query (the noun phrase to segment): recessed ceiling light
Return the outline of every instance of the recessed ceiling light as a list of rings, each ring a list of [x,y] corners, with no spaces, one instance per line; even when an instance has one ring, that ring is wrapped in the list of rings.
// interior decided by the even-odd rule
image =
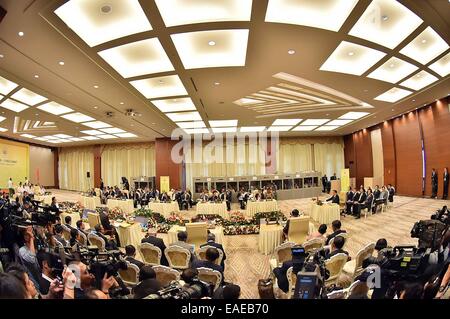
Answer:
[[[78,123],[85,122],[94,121],[95,119],[91,117],[86,115],[79,112],[74,112],[76,113],[71,113],[60,116],[70,121]]]
[[[426,64],[447,50],[449,46],[446,41],[441,38],[437,32],[430,27],[427,27],[424,31],[399,52],[423,64]],[[422,41],[426,39],[425,43]]]
[[[66,64],[65,63],[64,61],[60,61],[59,64],[60,65],[62,66]]]
[[[173,122],[177,122],[196,121],[201,121],[202,119],[199,113],[197,112],[183,112],[181,113],[166,113],[166,116],[170,118]]]
[[[4,55],[2,54],[0,54],[0,58],[4,58]]]
[[[127,132],[125,133],[114,134],[118,137],[123,138],[133,138],[138,137],[138,136],[132,133]]]
[[[96,89],[98,89],[100,87],[97,85],[92,86]]]
[[[385,53],[377,50],[353,43],[342,41],[339,45],[320,68],[323,71],[329,71],[357,75],[361,75],[365,72],[386,55]],[[350,53],[354,53],[352,57]]]
[[[11,98],[15,99],[21,102],[32,106],[40,103],[46,100],[47,100],[47,98],[37,94],[25,88],[22,88],[11,96]]]
[[[421,42],[422,43],[424,44],[428,41],[426,39],[422,39]]]
[[[349,57],[350,56],[353,56],[355,54],[353,53],[355,52],[352,51],[348,52]]]
[[[37,114],[36,112],[35,116],[39,116],[38,112]]]
[[[94,109],[98,109],[98,106],[94,106]]]
[[[240,132],[261,132],[265,130],[267,128],[264,126],[252,126],[248,127],[242,127],[240,128]]]
[[[95,122],[90,122],[82,123],[83,125],[96,129],[106,128],[111,127],[111,125],[107,123],[100,121],[93,121]]]
[[[335,130],[341,127],[338,126],[322,126],[314,130],[317,131],[330,131]]]
[[[293,126],[298,124],[303,119],[276,119],[272,124],[272,126]]]
[[[111,128],[107,128],[101,129],[100,130],[105,133],[110,134],[127,133],[123,130],[118,128],[112,127]]]
[[[214,41],[210,41],[209,40],[208,45],[213,46],[217,45],[216,44],[216,42]]]
[[[317,126],[325,124],[325,123],[330,121],[330,119],[308,119],[306,120],[299,125],[304,126]]]
[[[382,101],[387,102],[393,103],[398,101],[413,93],[411,91],[398,88],[393,88],[374,98],[374,100]]]
[[[55,10],[55,14],[59,16],[59,18],[91,47],[119,38],[134,34],[152,30],[151,26],[139,2],[139,1],[110,1],[106,3],[102,0],[90,0],[88,1],[69,1],[64,4]]]
[[[417,100],[413,99],[412,102],[415,102]]]
[[[384,15],[383,17],[382,15],[382,20],[385,21],[386,21],[390,18],[388,16]]]
[[[120,102],[120,105],[124,105],[124,102]]]
[[[209,129],[205,128],[196,128],[192,129],[184,129],[184,131],[188,134],[208,134],[210,133]]]
[[[24,32],[20,31],[19,33],[18,31],[18,35],[21,37],[22,37],[24,36]]]
[[[130,84],[134,86],[145,98],[149,99],[165,97],[171,96],[175,96],[188,95],[188,94],[181,80],[178,75],[169,75],[160,77],[131,81]]]
[[[232,30],[222,30],[202,31],[172,34],[171,37],[185,68],[190,69],[214,67],[245,66],[249,29],[234,29]],[[205,40],[212,37],[221,41],[214,46],[205,46]]]
[[[191,1],[169,0],[155,0],[156,4],[166,27],[181,25],[200,23],[211,22],[240,21],[250,21],[252,6],[252,0],[237,0],[215,1]]]
[[[126,78],[130,77],[169,71],[173,71],[174,68],[158,38],[152,38],[125,44],[101,51],[97,53],[118,72],[122,76]]]
[[[268,129],[268,131],[274,132],[273,131],[279,132],[288,131],[293,127],[291,126],[271,126]]]
[[[343,1],[339,0],[315,1],[299,1],[277,0],[269,0],[265,20],[267,22],[283,23],[301,25],[335,31],[339,30],[357,3],[357,0],[347,0]]]
[[[338,119],[353,120],[359,119],[371,113],[365,112],[347,112],[347,113],[339,117]]]
[[[215,87],[216,86],[220,85],[220,82],[214,82]]]
[[[205,123],[202,121],[193,121],[189,122],[180,122],[176,124],[181,128],[186,129],[204,128],[206,127]]]
[[[296,53],[296,51],[291,49],[292,50],[288,50],[288,54],[292,55]]]
[[[39,78],[39,75],[34,75],[34,78]]]
[[[292,131],[311,131],[317,128],[319,126],[298,126],[294,128],[293,127]]]
[[[179,98],[181,99],[177,99],[155,100],[151,102],[162,112],[165,113],[177,112],[186,111],[194,111],[197,109],[196,108],[191,99],[192,98]]]
[[[0,106],[15,112],[18,113],[24,110],[29,108],[30,107],[26,105],[15,101],[10,99],[7,99],[0,104]]]
[[[209,123],[211,127],[236,127],[238,124],[238,120],[210,120]]]
[[[59,115],[71,112],[73,112],[73,110],[72,109],[65,106],[59,104],[55,102],[51,102],[44,104],[37,107],[39,109],[51,114],[55,115]]]

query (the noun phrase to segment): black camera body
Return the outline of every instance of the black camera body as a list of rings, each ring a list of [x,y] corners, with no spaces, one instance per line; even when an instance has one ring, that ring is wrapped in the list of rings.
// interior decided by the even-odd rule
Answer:
[[[167,287],[160,290],[155,294],[152,294],[146,297],[145,299],[200,299],[204,297],[210,297],[212,294],[212,289],[211,284],[200,280],[197,278],[192,280],[191,285],[182,287],[178,282],[174,281]]]

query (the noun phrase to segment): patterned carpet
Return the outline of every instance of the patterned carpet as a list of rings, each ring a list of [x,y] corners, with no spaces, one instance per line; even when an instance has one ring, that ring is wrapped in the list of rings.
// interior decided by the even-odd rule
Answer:
[[[350,216],[341,218],[342,226],[349,234],[349,240],[346,247],[352,257],[364,246],[381,238],[386,238],[390,246],[402,244],[417,244],[417,239],[410,238],[410,230],[415,222],[422,219],[429,219],[429,216],[444,205],[450,206],[450,201],[395,196],[394,207],[385,212],[357,220]],[[225,236],[224,246],[226,250],[227,257],[225,269],[225,280],[240,285],[241,289],[241,298],[258,298],[257,284],[259,279],[270,277],[269,260],[272,256],[265,256],[258,252],[258,235],[238,235],[236,236]],[[295,208],[307,212],[310,199],[299,199],[279,201],[279,209],[288,217],[291,210]],[[59,190],[52,190],[59,201],[78,201],[78,193]],[[237,204],[233,204],[233,211],[239,210]],[[195,215],[195,211],[189,211],[188,217]],[[166,241],[166,235],[160,236]],[[328,232],[332,231],[330,226]]]

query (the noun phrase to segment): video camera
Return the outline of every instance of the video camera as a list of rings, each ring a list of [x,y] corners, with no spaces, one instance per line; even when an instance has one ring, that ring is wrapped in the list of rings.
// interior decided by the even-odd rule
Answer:
[[[439,210],[438,210],[432,215],[429,217],[433,220],[437,220],[447,225],[447,226],[450,225],[450,213],[447,207],[448,206],[443,206],[443,208]]]
[[[155,294],[151,294],[144,299],[200,299],[204,297],[210,297],[212,294],[212,285],[206,282],[200,280],[196,277],[188,287],[184,286],[184,287],[177,281],[171,282],[169,286],[160,290]]]
[[[414,246],[397,246],[390,250],[385,250],[385,257],[384,262],[379,266],[388,271],[390,276],[402,280],[416,280],[422,276],[428,263],[429,254],[423,249],[417,248]]]
[[[446,205],[440,210],[436,211],[435,214],[431,215],[430,220],[422,220],[415,223],[411,231],[411,238],[419,238],[419,248],[430,248],[432,252],[440,247],[443,238],[449,228],[450,224],[449,213]]]

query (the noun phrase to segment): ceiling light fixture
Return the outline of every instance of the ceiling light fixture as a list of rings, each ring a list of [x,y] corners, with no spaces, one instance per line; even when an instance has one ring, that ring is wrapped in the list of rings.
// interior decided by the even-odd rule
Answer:
[[[39,75],[34,75],[34,78],[37,78],[35,79],[39,78]]]
[[[4,58],[4,55],[2,54],[0,54],[0,58]]]
[[[97,89],[100,87],[98,85],[94,85],[94,88]]]
[[[290,49],[289,51],[288,49],[288,54],[291,55],[295,54],[297,52],[294,50]]]
[[[21,37],[22,37],[24,36],[24,32],[20,31],[19,33],[18,31],[18,35]]]
[[[216,86],[220,85],[220,82],[215,82],[214,85]]]
[[[348,52],[349,57],[350,56],[353,56],[354,54],[354,52],[352,51],[350,52]]]
[[[62,66],[66,64],[65,63],[64,61],[60,61],[59,64],[60,65]]]
[[[214,41],[210,41],[209,40],[208,45],[213,46],[217,45],[216,44],[216,42]]]

